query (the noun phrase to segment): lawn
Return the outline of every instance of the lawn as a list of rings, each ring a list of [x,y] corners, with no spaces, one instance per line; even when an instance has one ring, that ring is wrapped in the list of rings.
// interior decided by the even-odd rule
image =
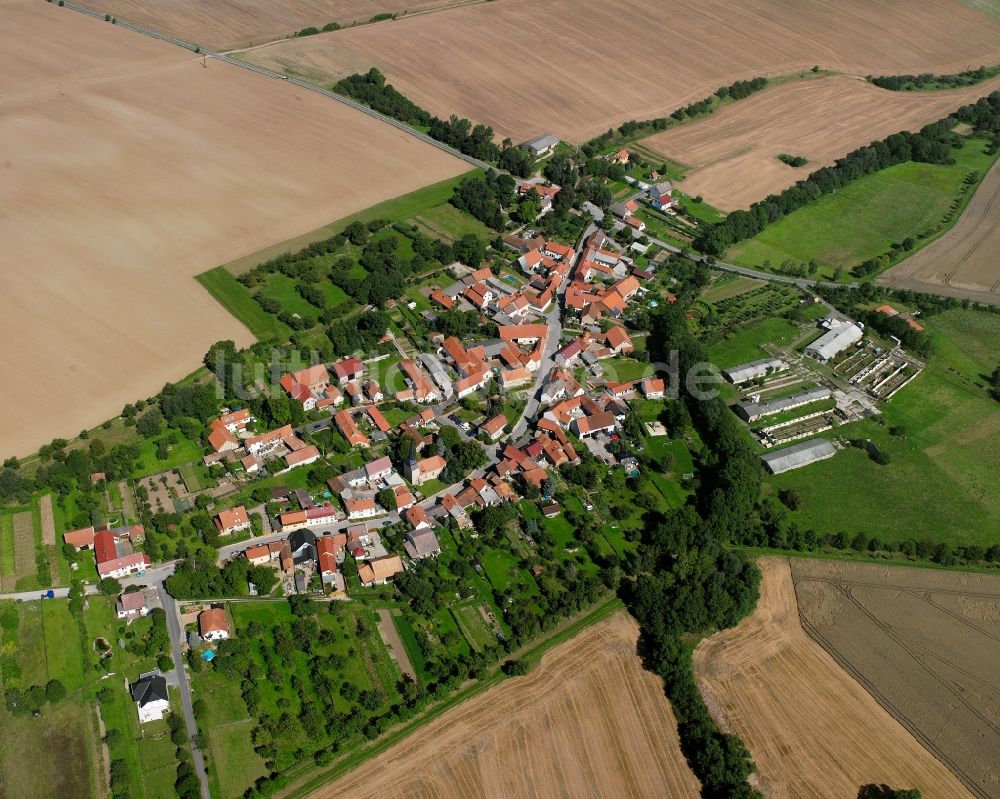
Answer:
[[[196,278],[216,300],[226,308],[230,314],[245,325],[258,340],[274,338],[285,342],[289,334],[289,328],[274,316],[264,311],[254,299],[248,289],[236,280],[233,273],[222,267],[217,267],[201,274]]]
[[[720,368],[727,368],[743,363],[767,357],[767,353],[760,346],[766,343],[789,344],[799,335],[799,328],[787,319],[777,317],[762,321],[710,344],[709,351],[712,362]]]
[[[884,427],[868,420],[843,429],[844,437],[869,438],[892,458],[888,466],[878,466],[860,449],[848,448],[826,461],[767,480],[771,490],[794,488],[801,496],[801,508],[789,516],[801,527],[823,532],[865,532],[888,541],[928,538],[956,543],[989,545],[1000,542],[1000,493],[996,489],[996,476],[1000,461],[1000,412],[997,405],[972,379],[994,363],[1000,337],[1000,318],[983,313],[956,310],[924,321],[940,347],[925,371],[883,407]],[[905,428],[906,438],[893,438],[888,431],[896,425]]]
[[[602,373],[608,380],[622,382],[632,382],[652,375],[653,369],[652,364],[621,357],[614,357],[601,362]]]
[[[184,464],[200,461],[204,453],[200,444],[185,437],[175,430],[171,430],[167,435],[173,435],[177,436],[178,443],[170,445],[165,459],[161,460],[156,456],[157,440],[145,441],[140,448],[140,457],[135,477],[138,478],[176,468]]]
[[[296,281],[280,272],[275,272],[268,275],[261,285],[260,290],[263,295],[278,301],[283,309],[292,314],[315,319],[321,311],[301,297],[298,290]]]
[[[789,259],[797,264],[816,259],[820,266],[818,277],[830,279],[837,268],[848,270],[865,260],[887,252],[892,244],[938,225],[956,197],[966,175],[974,169],[984,176],[994,158],[983,153],[983,140],[969,139],[960,150],[953,151],[956,164],[942,165],[907,162],[858,179],[831,195],[826,195],[771,225],[755,237],[731,247],[725,259],[741,265],[766,268],[764,260],[774,267]],[[963,198],[971,197],[971,190]]]
[[[217,784],[222,797],[241,797],[257,778],[267,773],[263,760],[254,750],[250,734],[255,723],[249,716],[240,692],[239,682],[222,674],[209,670],[195,676],[193,687],[195,698],[204,701],[206,710],[202,718],[198,719],[199,731],[206,734],[210,751],[210,772],[212,780]]]
[[[427,208],[408,220],[418,225],[426,233],[432,237],[452,241],[468,234],[474,234],[485,240],[489,241],[494,235],[492,231],[480,221],[456,208],[448,202],[440,204]]]
[[[68,691],[74,691],[84,686],[84,661],[82,651],[79,645],[79,629],[76,621],[70,613],[68,607],[68,602],[53,600],[41,602],[42,620],[43,625],[46,666],[48,678],[60,680]]]

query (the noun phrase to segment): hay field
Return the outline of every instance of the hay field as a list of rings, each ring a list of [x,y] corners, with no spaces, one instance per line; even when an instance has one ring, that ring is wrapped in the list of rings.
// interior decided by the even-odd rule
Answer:
[[[1000,76],[976,86],[950,91],[922,92],[896,92],[881,89],[858,78],[834,76],[782,83],[739,102],[731,103],[712,115],[670,129],[643,140],[645,146],[691,168],[680,186],[690,196],[702,195],[708,203],[727,211],[746,207],[772,193],[778,193],[815,170],[859,147],[903,129],[915,130],[1000,87]],[[810,163],[795,169],[776,159],[779,152],[804,156]]]
[[[806,631],[853,674],[885,706],[980,797],[1000,797],[1000,778],[994,757],[1000,750],[1000,678],[996,667],[1000,653],[1000,576],[804,559],[792,559],[795,590]]]
[[[151,3],[140,0],[89,0],[85,5],[133,23],[217,50],[239,48],[287,37],[306,27],[321,28],[330,21],[346,26],[356,22],[366,22],[379,13],[413,13],[452,4],[457,0],[210,0],[161,0]]]
[[[247,345],[252,337],[192,277],[197,274],[382,201],[465,171],[467,165],[386,125],[321,96],[220,63],[193,58],[189,53],[53,4],[28,0],[5,2],[0,47],[7,70],[0,70],[0,208],[0,316],[4,321],[4,379],[0,384],[0,456],[25,455],[56,436],[69,437],[118,413],[124,404],[152,394],[196,368],[210,343],[228,337]],[[57,413],[39,394],[54,390],[61,395]]]
[[[878,283],[896,288],[937,293],[996,304],[1000,303],[1000,262],[996,255],[1000,247],[1000,161],[996,161],[952,229],[920,251],[889,270],[877,279]]]
[[[628,0],[612,3],[596,0],[503,0],[269,45],[246,53],[244,57],[263,65],[329,81],[377,65],[409,98],[438,115],[457,114],[491,124],[500,136],[519,141],[548,130],[569,141],[580,142],[628,119],[659,117],[728,83],[760,74],[788,74],[816,65],[851,74],[961,70],[972,64],[1000,64],[1000,22],[955,0],[929,0],[922,3],[810,0],[793,4],[774,0],[739,5],[720,0],[693,3]]]
[[[787,559],[766,558],[759,561],[763,574],[761,597],[755,612],[736,627],[703,640],[694,653],[695,673],[706,700],[720,724],[743,738],[759,770],[754,779],[770,799],[790,797],[826,797],[840,799],[857,797],[860,786],[884,783],[896,788],[918,788],[925,797],[965,798],[973,795],[818,644],[807,635],[800,624],[791,570]]]
[[[615,797],[619,799],[699,797],[699,785],[680,753],[675,722],[659,678],[643,669],[635,650],[638,630],[634,620],[622,613],[596,624],[543,656],[542,665],[526,677],[509,680],[454,708],[360,768],[312,793],[309,799],[332,799],[346,795],[356,799],[575,799],[579,797]]]

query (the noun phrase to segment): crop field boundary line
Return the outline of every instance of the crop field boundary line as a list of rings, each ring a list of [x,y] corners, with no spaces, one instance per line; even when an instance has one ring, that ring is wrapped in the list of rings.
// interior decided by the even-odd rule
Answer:
[[[287,792],[277,794],[282,799],[303,799],[322,786],[331,782],[399,743],[449,710],[501,683],[507,678],[497,667],[489,677],[473,684],[430,708],[402,727],[380,739],[370,747],[346,756],[344,760],[324,772],[306,777],[306,782],[290,788]],[[546,651],[574,637],[588,627],[618,612],[625,612],[625,605],[616,597],[612,596],[593,606],[582,614],[558,627],[549,635],[510,654],[503,659],[516,659],[529,660],[533,666]],[[285,774],[294,780],[297,772],[316,767],[308,760],[297,766],[292,766]]]
[[[979,799],[992,799],[989,795],[972,780],[966,772],[962,769],[943,752],[858,670],[810,623],[803,613],[798,594],[798,586],[800,579],[793,576],[792,581],[797,613],[801,627],[808,637],[816,643],[896,721],[904,727],[928,752],[961,781],[964,786]]]
[[[415,138],[474,166],[483,169],[493,168],[490,164],[469,156],[450,146],[404,123],[343,95],[296,77],[287,76],[266,68],[251,64],[221,52],[204,49],[194,43],[156,31],[152,29],[112,17],[115,25],[177,46],[207,58],[211,58],[274,79],[286,82],[327,97],[390,125]],[[63,5],[67,8],[104,21],[108,21],[105,14],[69,0],[63,0]]]

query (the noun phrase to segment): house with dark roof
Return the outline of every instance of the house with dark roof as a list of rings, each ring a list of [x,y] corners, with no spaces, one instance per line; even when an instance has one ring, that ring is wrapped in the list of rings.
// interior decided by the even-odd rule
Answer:
[[[169,711],[169,696],[166,680],[160,672],[155,671],[140,675],[139,680],[130,686],[130,693],[137,706],[137,711],[140,723],[145,723],[156,720],[162,720],[165,712]]]

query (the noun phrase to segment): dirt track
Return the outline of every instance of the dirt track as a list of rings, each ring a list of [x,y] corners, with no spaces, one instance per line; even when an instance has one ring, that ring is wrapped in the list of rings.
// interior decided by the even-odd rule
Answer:
[[[661,116],[726,84],[758,74],[787,74],[818,65],[850,74],[962,70],[973,64],[1000,64],[1000,22],[955,0],[881,4],[860,0],[787,2],[767,0],[742,5],[721,0],[651,2],[647,0],[503,0],[269,45],[245,55],[253,61],[279,70],[288,66],[317,80],[328,80],[377,65],[398,88],[423,107],[446,118],[453,113],[491,124],[500,136],[519,141],[548,130],[569,141],[581,141],[627,120]]]
[[[675,722],[658,677],[643,670],[635,649],[638,630],[631,617],[621,614],[595,625],[544,656],[542,666],[526,677],[510,680],[458,706],[347,776],[312,793],[309,799],[418,799],[607,799],[699,797],[699,786],[679,751]]]
[[[204,63],[185,51],[40,0],[7,0],[0,42],[6,69],[0,71],[0,242],[0,312],[4,329],[5,373],[0,388],[0,456],[25,455],[55,437],[71,437],[191,372],[214,340],[232,338],[242,347],[251,336],[192,279],[195,274],[316,228],[370,205],[464,171],[467,165],[390,127],[321,96],[214,61]],[[59,392],[58,413],[39,393]]]
[[[996,161],[953,228],[940,238],[888,271],[876,281],[881,284],[897,288],[938,293],[1000,305],[1000,259],[997,254],[1000,249],[1000,161]]]
[[[1000,797],[1000,774],[995,757],[1000,750],[1000,679],[996,665],[1000,660],[1000,576],[797,559],[792,562],[796,591],[806,630],[862,683],[885,706],[980,797]]]
[[[980,85],[951,91],[931,92],[895,92],[884,90],[857,78],[834,76],[781,84],[728,106],[710,116],[673,128],[643,140],[646,146],[692,168],[680,186],[691,196],[701,195],[710,203],[726,211],[746,207],[772,193],[777,193],[809,174],[860,146],[903,129],[915,130],[1000,87],[1000,76]],[[807,157],[809,164],[793,169],[776,158],[780,152]]]
[[[921,790],[924,797],[954,799],[971,797],[969,791],[827,653],[804,632],[800,623],[791,572],[786,559],[766,558],[760,561],[763,576],[760,601],[755,612],[736,627],[704,640],[694,652],[695,673],[711,708],[723,717],[719,722],[743,738],[759,770],[757,777],[765,794],[772,799],[791,797],[828,797],[832,799],[855,799],[861,786],[873,783]]]

